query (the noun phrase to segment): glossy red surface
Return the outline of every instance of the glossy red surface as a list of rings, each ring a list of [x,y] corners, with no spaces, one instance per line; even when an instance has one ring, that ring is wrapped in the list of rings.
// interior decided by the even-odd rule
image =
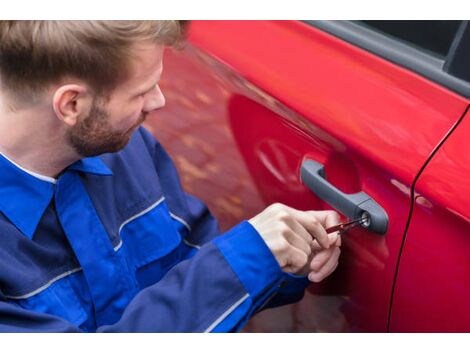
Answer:
[[[416,190],[418,195],[412,217],[411,225],[407,233],[398,275],[391,315],[390,331],[437,332],[468,332],[470,328],[470,165],[470,147],[468,140],[470,133],[470,118],[468,114],[428,165],[417,183]]]
[[[383,170],[391,173],[403,183],[410,184],[432,149],[450,127],[462,114],[466,106],[466,100],[419,76],[306,24],[295,21],[200,21],[193,23],[190,42],[229,66],[240,76],[248,80],[252,85],[278,100],[307,119],[315,122],[315,126],[305,132],[317,135],[321,129],[323,139],[329,139],[329,143],[343,143],[375,162]]]
[[[299,180],[299,166],[306,157],[325,163],[328,180],[345,192],[364,191],[374,198],[388,213],[390,224],[386,236],[381,237],[362,229],[355,229],[344,236],[340,266],[332,276],[320,284],[311,286],[305,298],[298,304],[262,312],[250,322],[247,331],[386,331],[391,293],[400,248],[410,208],[410,184],[435,146],[464,111],[467,103],[464,99],[410,72],[302,23],[286,21],[278,22],[243,21],[205,22],[195,21],[192,26],[189,47],[183,52],[167,52],[162,87],[167,97],[167,107],[159,113],[157,118],[147,124],[175,159],[186,189],[206,202],[226,229],[260,211],[271,202],[281,202],[300,209],[320,209],[328,207],[314,196]]]

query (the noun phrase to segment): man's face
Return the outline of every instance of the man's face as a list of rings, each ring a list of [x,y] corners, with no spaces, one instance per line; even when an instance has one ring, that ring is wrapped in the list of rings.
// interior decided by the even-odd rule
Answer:
[[[115,152],[125,147],[129,141],[133,133],[144,121],[147,114],[164,106],[166,101],[158,85],[162,70],[163,46],[154,44],[140,44],[133,48],[134,57],[132,61],[131,75],[128,79],[117,87],[107,100],[99,98],[94,99],[88,115],[68,131],[68,143],[74,148],[76,152],[85,157],[94,156],[109,152]]]

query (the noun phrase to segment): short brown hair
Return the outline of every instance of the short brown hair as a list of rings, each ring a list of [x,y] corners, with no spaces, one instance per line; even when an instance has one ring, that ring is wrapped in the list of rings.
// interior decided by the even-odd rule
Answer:
[[[0,21],[0,82],[3,90],[9,93],[16,100],[31,100],[46,87],[64,77],[70,76],[84,80],[98,94],[113,90],[128,74],[130,51],[131,45],[140,41],[150,41],[163,45],[174,46],[182,42],[186,36],[188,21]]]

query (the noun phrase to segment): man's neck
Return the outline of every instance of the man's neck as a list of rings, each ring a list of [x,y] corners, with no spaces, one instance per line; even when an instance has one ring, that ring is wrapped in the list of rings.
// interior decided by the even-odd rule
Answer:
[[[57,179],[52,177],[43,175],[27,169],[16,163],[5,155],[1,153],[0,154],[0,155],[7,159],[10,163],[14,164],[16,167],[29,174],[39,179],[52,183],[56,183],[57,181]]]
[[[0,154],[2,154],[8,159],[18,166],[33,173],[53,178],[57,178],[60,173],[67,167],[79,159],[78,158],[70,159],[62,159],[54,158],[53,155],[58,150],[52,150],[48,152],[39,150],[35,151],[28,151],[26,150],[18,153],[13,149],[11,149],[0,147]]]
[[[23,168],[42,175],[55,178],[67,167],[71,164],[81,158],[65,143],[64,131],[48,109],[38,107],[23,109],[16,112],[6,108],[0,101],[0,152],[6,157]]]

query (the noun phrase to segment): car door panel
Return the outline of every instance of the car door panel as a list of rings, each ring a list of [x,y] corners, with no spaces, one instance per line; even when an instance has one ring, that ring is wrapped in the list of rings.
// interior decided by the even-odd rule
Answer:
[[[227,62],[240,76],[245,78],[253,85],[279,100],[293,110],[310,120],[316,122],[317,128],[329,133],[358,151],[363,151],[383,168],[396,174],[405,182],[410,183],[434,147],[467,107],[465,99],[413,73],[306,24],[294,21],[202,21],[193,25],[191,42],[200,47],[223,62]],[[231,45],[220,45],[228,40]],[[410,146],[414,154],[409,154]],[[406,161],[402,156],[408,154]]]
[[[384,237],[356,227],[343,237],[343,249],[339,267],[333,275],[320,284],[312,284],[303,300],[295,305],[262,312],[249,323],[247,331],[387,331],[391,296],[401,247],[411,207],[411,184],[435,147],[460,117],[468,104],[466,99],[412,72],[304,23],[292,21],[197,21],[192,24],[189,46],[182,52],[168,52],[165,58],[165,72],[162,87],[167,96],[167,109],[158,113],[159,117],[147,124],[175,158],[187,189],[204,200],[221,220],[224,229],[261,210],[272,202],[281,202],[300,209],[330,209],[329,205],[317,198],[300,180],[300,166],[304,160],[311,159],[324,164],[327,180],[345,193],[365,192],[384,208],[389,218],[389,227]],[[194,150],[202,147],[207,156],[201,155]],[[185,147],[178,146],[178,139],[185,141]]]

